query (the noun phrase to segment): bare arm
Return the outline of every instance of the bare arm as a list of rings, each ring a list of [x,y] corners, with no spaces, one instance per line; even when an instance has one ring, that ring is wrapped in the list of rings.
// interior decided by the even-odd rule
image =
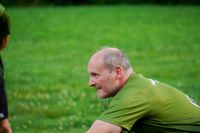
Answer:
[[[96,120],[92,125],[90,128],[87,132],[88,133],[120,133],[122,129],[121,128],[121,127],[108,123],[100,120]]]
[[[8,119],[3,119],[5,120],[1,120],[0,123],[0,133],[12,133],[12,132]]]

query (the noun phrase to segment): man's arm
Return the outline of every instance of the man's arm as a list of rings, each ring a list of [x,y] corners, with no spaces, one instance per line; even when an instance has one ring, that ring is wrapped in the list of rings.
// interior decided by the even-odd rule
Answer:
[[[8,119],[3,119],[5,120],[1,120],[0,123],[0,133],[12,133],[12,130],[9,123]]]
[[[96,120],[92,125],[90,128],[87,132],[88,133],[120,133],[122,129],[121,128],[121,127],[108,123],[100,120]]]

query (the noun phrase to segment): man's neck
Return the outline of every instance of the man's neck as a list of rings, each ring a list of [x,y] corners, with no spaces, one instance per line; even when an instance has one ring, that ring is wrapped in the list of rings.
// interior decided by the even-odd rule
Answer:
[[[125,80],[126,83],[134,73],[133,70],[133,69],[129,69],[128,71],[127,69]]]
[[[133,69],[128,69],[125,73],[125,75],[122,82],[122,86],[120,87],[121,89],[127,84],[128,80],[132,77],[133,73]]]

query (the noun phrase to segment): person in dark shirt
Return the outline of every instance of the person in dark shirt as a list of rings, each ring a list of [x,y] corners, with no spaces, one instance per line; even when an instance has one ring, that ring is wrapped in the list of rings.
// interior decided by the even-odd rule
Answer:
[[[3,63],[0,55],[0,133],[12,133],[12,131],[9,123],[8,116],[8,106],[6,94],[4,80],[4,74]],[[7,45],[10,33],[10,22],[9,17],[6,10],[4,6],[0,4],[0,51],[2,51],[6,46]]]

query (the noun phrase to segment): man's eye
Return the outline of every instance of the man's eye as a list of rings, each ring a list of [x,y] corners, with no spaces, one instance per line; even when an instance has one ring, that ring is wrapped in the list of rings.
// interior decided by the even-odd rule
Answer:
[[[92,73],[91,76],[97,78],[99,77],[99,74],[95,73]]]

